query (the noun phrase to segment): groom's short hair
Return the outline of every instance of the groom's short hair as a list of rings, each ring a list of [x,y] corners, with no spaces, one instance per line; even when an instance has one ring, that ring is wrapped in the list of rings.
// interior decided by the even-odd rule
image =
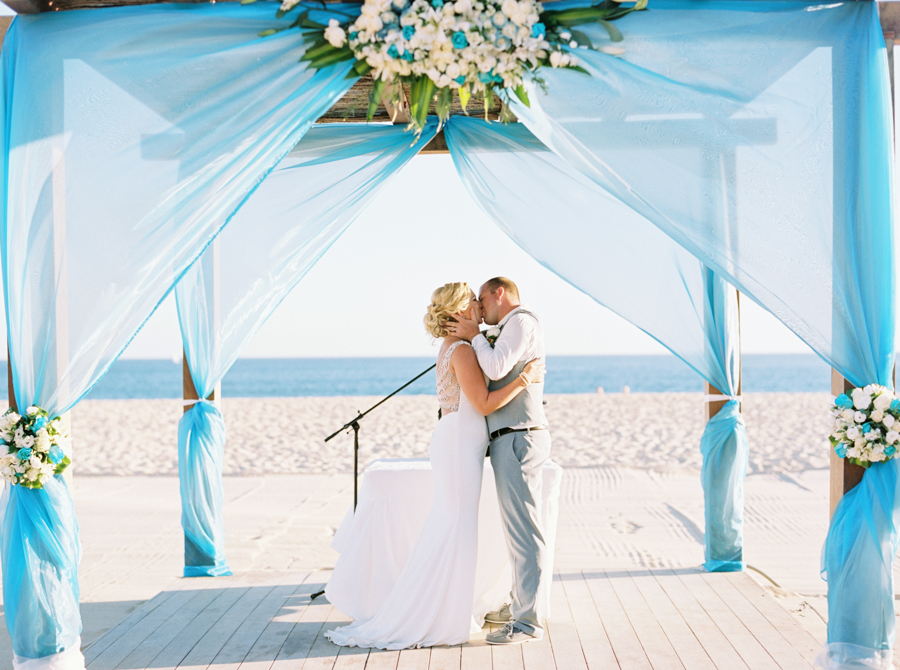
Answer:
[[[518,289],[515,283],[511,280],[505,277],[496,277],[486,281],[484,285],[491,294],[495,293],[498,288],[502,287],[507,295],[514,301],[518,302],[520,298]]]

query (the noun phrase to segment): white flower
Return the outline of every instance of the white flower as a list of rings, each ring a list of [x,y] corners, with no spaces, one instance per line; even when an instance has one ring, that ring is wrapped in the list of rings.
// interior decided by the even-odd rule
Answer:
[[[877,422],[882,422],[884,418],[884,412],[880,409],[876,409],[871,412],[870,417],[871,420]]]
[[[874,405],[875,409],[880,410],[884,410],[888,408],[891,404],[894,398],[890,392],[886,391],[877,396],[874,400]]]
[[[29,481],[34,481],[39,477],[40,471],[36,469],[29,469],[25,474],[25,479]]]
[[[37,406],[31,405],[33,406],[29,406],[26,410],[26,414],[32,416],[36,415],[40,410]]]
[[[857,388],[852,390],[851,395],[855,409],[862,410],[868,409],[872,401],[872,396],[863,389]]]
[[[854,415],[854,421],[857,423],[861,424],[866,422],[867,418],[865,414],[863,412],[857,411]]]
[[[604,53],[609,55],[618,56],[623,54],[627,51],[622,47],[606,46],[602,46],[599,50]]]
[[[900,432],[890,430],[885,437],[885,441],[889,444],[893,444],[897,442],[900,437]]]
[[[841,412],[841,416],[845,421],[850,422],[854,422],[854,411],[850,409],[846,409]]]
[[[486,332],[486,336],[492,338],[498,337],[501,333],[501,329],[497,326],[493,326],[488,328]]]
[[[557,51],[552,51],[549,58],[551,66],[555,68],[560,66],[562,56],[561,52]]]
[[[26,435],[19,441],[19,445],[22,447],[30,448],[34,446],[35,441],[34,437],[30,435]]]
[[[852,440],[856,440],[861,436],[861,432],[858,426],[854,425],[849,427],[846,431],[846,435],[848,439]]]
[[[29,466],[33,469],[38,469],[38,471],[43,463],[39,456],[33,454],[30,458],[28,462]]]
[[[35,448],[41,452],[46,452],[50,449],[51,442],[49,434],[46,429],[42,428],[35,437]]]
[[[896,419],[890,414],[885,414],[883,420],[882,418],[882,422],[887,428],[891,428],[896,422]]]
[[[338,48],[342,47],[346,41],[346,33],[337,20],[338,19],[330,19],[328,27],[324,31],[324,37],[333,47]]]

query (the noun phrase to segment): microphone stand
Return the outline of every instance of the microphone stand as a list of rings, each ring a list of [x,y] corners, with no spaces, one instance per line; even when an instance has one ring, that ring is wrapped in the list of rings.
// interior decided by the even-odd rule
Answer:
[[[358,501],[358,465],[360,420],[376,408],[426,374],[436,367],[436,363],[425,370],[401,386],[364,412],[360,412],[355,418],[327,437],[325,438],[324,442],[328,442],[345,430],[352,429],[354,433],[354,465],[353,469],[354,479],[354,488],[353,509],[356,510]],[[312,600],[325,593],[324,589],[309,596]]]

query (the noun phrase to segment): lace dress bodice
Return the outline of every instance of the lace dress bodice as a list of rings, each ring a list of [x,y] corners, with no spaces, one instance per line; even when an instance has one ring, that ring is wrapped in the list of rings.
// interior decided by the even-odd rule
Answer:
[[[460,340],[450,345],[438,363],[436,374],[436,385],[439,405],[444,413],[459,411],[461,391],[457,378],[450,370],[450,360],[457,347],[461,345],[472,346],[467,342]]]

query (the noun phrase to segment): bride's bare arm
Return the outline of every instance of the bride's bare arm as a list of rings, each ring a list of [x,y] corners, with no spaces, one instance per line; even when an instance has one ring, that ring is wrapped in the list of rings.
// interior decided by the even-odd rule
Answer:
[[[460,346],[452,354],[450,364],[459,383],[462,392],[479,413],[486,416],[507,404],[527,386],[531,383],[537,383],[543,380],[543,372],[544,366],[538,360],[530,361],[520,375],[514,380],[500,389],[489,392],[475,354],[472,348],[468,346]]]

